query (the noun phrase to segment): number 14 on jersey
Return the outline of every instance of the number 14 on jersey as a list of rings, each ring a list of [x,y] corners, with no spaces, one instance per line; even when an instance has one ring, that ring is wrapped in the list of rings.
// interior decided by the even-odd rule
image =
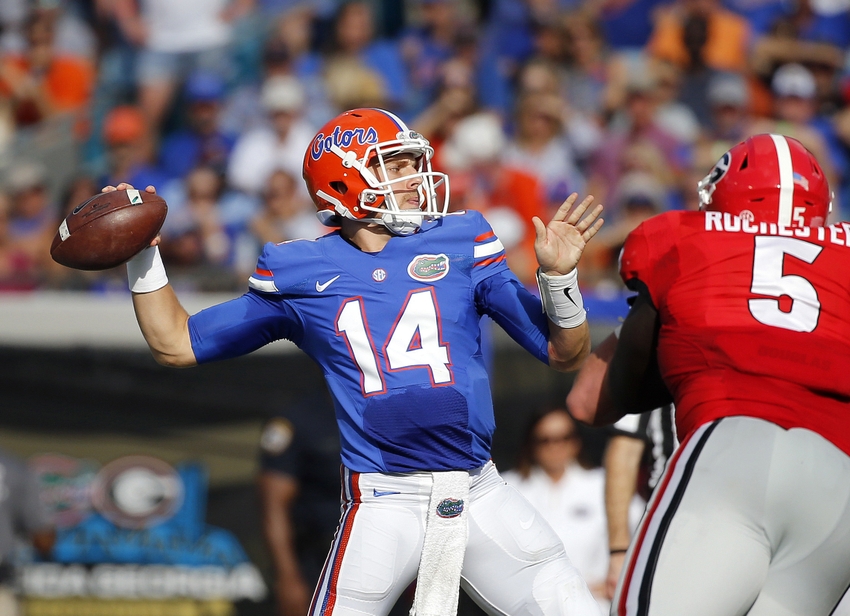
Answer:
[[[432,385],[447,385],[453,382],[448,346],[442,341],[440,316],[433,290],[427,289],[412,292],[404,304],[383,346],[383,353],[389,371],[412,369],[429,369]],[[379,361],[377,350],[368,325],[366,306],[360,296],[344,301],[336,319],[337,335],[343,336],[349,349],[350,354],[361,374],[361,385],[364,396],[386,392],[386,382]]]

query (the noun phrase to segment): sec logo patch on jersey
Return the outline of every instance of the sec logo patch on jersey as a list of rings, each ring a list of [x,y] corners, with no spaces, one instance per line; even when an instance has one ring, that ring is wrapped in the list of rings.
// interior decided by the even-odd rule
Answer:
[[[450,262],[448,256],[442,253],[437,255],[426,254],[422,255],[418,255],[408,264],[407,271],[411,278],[419,281],[428,282],[433,282],[442,279],[448,274],[450,267]]]
[[[288,420],[281,418],[275,418],[269,421],[262,433],[260,441],[260,445],[263,451],[270,455],[278,455],[284,452],[288,448],[292,441],[294,436],[294,429],[292,425]]]

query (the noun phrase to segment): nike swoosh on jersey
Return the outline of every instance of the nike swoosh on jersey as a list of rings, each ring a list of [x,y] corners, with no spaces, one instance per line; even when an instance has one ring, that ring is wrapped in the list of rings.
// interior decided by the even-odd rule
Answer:
[[[400,494],[400,492],[396,491],[377,491],[379,490],[373,488],[373,496],[375,497],[379,497],[383,496]]]
[[[338,275],[323,283],[316,282],[316,291],[321,293],[329,286],[341,276]]]

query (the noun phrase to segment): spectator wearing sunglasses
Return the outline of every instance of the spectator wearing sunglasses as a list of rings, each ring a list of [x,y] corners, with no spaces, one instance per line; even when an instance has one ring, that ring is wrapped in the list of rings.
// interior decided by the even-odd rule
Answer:
[[[568,556],[584,578],[602,608],[607,610],[608,604],[605,595],[605,581],[607,573],[608,551],[604,502],[604,471],[600,468],[587,468],[581,464],[583,441],[574,421],[565,408],[549,408],[538,412],[531,418],[518,454],[516,468],[502,473],[504,480],[519,491],[536,509],[556,532],[563,542]],[[635,520],[640,516],[637,510]]]

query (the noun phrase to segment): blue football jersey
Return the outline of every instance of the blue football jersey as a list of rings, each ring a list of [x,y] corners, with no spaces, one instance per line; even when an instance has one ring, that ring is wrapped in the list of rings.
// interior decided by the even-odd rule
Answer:
[[[197,361],[204,362],[244,354],[278,338],[291,339],[321,367],[333,398],[339,427],[343,462],[351,470],[362,472],[405,472],[470,469],[483,465],[489,459],[494,420],[490,386],[481,347],[481,316],[488,314],[539,360],[547,362],[548,325],[539,299],[526,290],[507,267],[503,246],[479,212],[458,212],[424,224],[417,234],[393,237],[379,253],[364,253],[336,232],[314,240],[301,240],[267,245],[249,282],[250,291],[238,299],[204,310],[190,318],[190,332]]]

